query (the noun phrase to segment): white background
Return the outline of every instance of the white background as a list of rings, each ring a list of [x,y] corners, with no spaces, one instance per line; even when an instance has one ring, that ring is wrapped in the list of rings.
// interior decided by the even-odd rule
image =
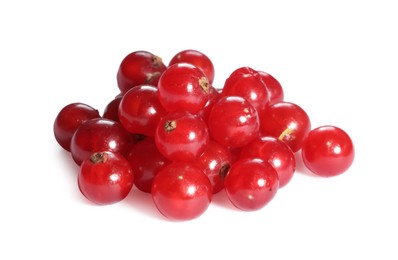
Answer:
[[[0,84],[1,88],[0,187],[0,259],[306,259],[397,259],[398,226],[397,201],[397,117],[396,95],[398,62],[397,39],[398,10],[394,1],[218,1],[15,1],[0,2]],[[215,86],[220,87],[231,72],[239,67],[247,66],[270,73],[284,86],[285,99],[299,105],[307,111],[314,127],[326,124],[338,125],[351,135],[356,149],[355,161],[350,170],[338,177],[324,179],[309,175],[300,165],[292,181],[278,193],[270,204],[256,212],[241,212],[232,207],[223,194],[216,196],[206,213],[194,221],[170,222],[158,213],[149,196],[134,189],[125,201],[111,206],[97,206],[90,203],[79,193],[76,181],[78,168],[55,141],[52,127],[56,115],[63,106],[73,102],[85,102],[102,111],[105,106],[119,91],[116,84],[116,72],[123,57],[134,50],[146,50],[158,55],[167,63],[173,55],[184,49],[197,49],[211,58],[216,68]]]

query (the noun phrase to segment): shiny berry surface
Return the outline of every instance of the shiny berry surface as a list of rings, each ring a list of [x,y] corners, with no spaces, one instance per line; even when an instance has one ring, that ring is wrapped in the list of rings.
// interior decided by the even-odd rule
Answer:
[[[77,129],[71,140],[71,152],[73,160],[79,165],[86,159],[90,157],[94,152],[103,151],[109,151],[122,154],[122,155],[127,156],[131,146],[134,143],[133,136],[124,129],[121,124],[109,119],[100,118],[96,119],[92,119],[85,122]]]
[[[306,135],[311,129],[311,123],[308,115],[301,107],[296,104],[289,102],[279,102],[267,107],[265,111],[260,115],[261,129],[263,135],[269,135],[278,138],[283,141],[287,143],[294,153],[300,150],[303,140]]]
[[[272,166],[272,165],[259,159],[242,159],[234,163],[228,173],[225,179],[224,185],[227,196],[234,206],[242,210],[249,211],[257,210],[262,208],[272,200],[278,191],[279,183],[277,171]]]
[[[208,128],[204,122],[200,117],[187,113],[170,113],[161,119],[156,130],[155,137],[155,142],[159,152],[168,159],[174,161],[193,161],[205,151],[210,140]]]
[[[260,75],[262,80],[266,86],[269,96],[269,104],[267,105],[271,105],[278,102],[284,101],[284,92],[282,87],[278,80],[271,75],[263,71],[257,71]]]
[[[211,85],[213,81],[215,76],[215,71],[214,66],[211,60],[206,55],[199,51],[190,49],[188,50],[184,50],[178,53],[170,60],[169,65],[170,66],[177,63],[188,63],[193,65],[201,69],[208,79],[208,80]]]
[[[145,84],[156,86],[161,75],[166,69],[166,67],[161,58],[147,51],[136,51],[127,55],[122,61],[119,67],[117,74],[117,83],[120,90],[123,94],[133,87],[140,85]]]
[[[159,80],[158,87],[158,93],[159,101],[168,112],[188,112],[194,114],[198,113],[206,104],[209,99],[209,91],[210,85],[208,80],[204,73],[199,68],[187,63],[178,63],[168,67],[166,71],[162,75]]]
[[[93,154],[82,162],[78,177],[78,185],[81,192],[87,199],[94,203],[103,205],[116,203],[124,199],[129,194],[134,182],[134,176],[130,165],[126,159],[122,155],[110,152],[98,152]]]
[[[253,69],[249,67],[242,67],[235,70],[227,79],[222,90],[222,96],[239,96],[244,98],[257,109],[258,112],[260,113],[265,109],[269,102],[269,95],[266,86],[263,82],[259,73]]]
[[[352,165],[355,155],[354,145],[349,135],[343,130],[337,127],[328,125],[329,126],[322,126],[311,130],[306,138],[305,138],[302,149],[302,156],[304,163],[308,169],[317,175],[325,177],[330,177],[342,174]]]
[[[259,119],[257,111],[248,101],[241,97],[222,97],[213,107],[210,113],[208,121],[208,126],[212,137],[221,144],[228,147],[241,147],[248,144],[258,136],[259,132]]]
[[[56,117],[53,127],[54,136],[59,145],[66,150],[70,152],[70,144],[73,134],[82,123],[90,119],[99,118],[100,116],[99,111],[88,105],[83,103],[72,103],[62,108]]]
[[[118,95],[112,100],[108,103],[104,109],[103,116],[101,117],[109,119],[120,123],[119,117],[118,115],[119,105],[121,101],[122,97],[122,95]]]
[[[166,112],[160,103],[157,96],[158,91],[156,87],[145,85],[140,85],[129,90],[123,97],[120,103],[119,108],[118,115],[121,123],[126,130],[132,133],[141,134],[148,136],[153,137],[160,118],[167,114]]]
[[[189,163],[177,162],[173,162],[160,170],[153,180],[151,192],[153,200],[158,210],[166,217],[172,220],[182,221],[185,220],[190,220],[198,217],[206,211],[211,201],[212,195],[212,189],[211,184],[208,178],[200,169]]]
[[[148,137],[134,145],[130,151],[127,158],[132,168],[134,175],[134,182],[136,187],[143,192],[150,193],[153,179],[160,169],[167,165],[170,161],[163,156],[158,150],[153,139]]]
[[[253,159],[258,158],[271,164],[278,173],[279,181],[279,188],[284,187],[288,183],[289,183],[293,176],[296,168],[296,161],[294,153],[286,143],[274,137],[267,136],[265,137],[258,138],[246,146],[242,148],[240,158],[249,158]]]

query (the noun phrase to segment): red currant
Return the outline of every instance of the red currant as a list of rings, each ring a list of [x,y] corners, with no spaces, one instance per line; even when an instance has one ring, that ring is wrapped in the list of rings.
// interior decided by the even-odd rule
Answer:
[[[155,142],[158,149],[167,159],[174,161],[194,161],[204,152],[209,142],[209,133],[206,125],[200,117],[187,113],[170,113],[161,119],[156,130],[155,137]]]
[[[78,186],[83,195],[89,200],[97,204],[112,204],[121,201],[129,194],[134,182],[134,176],[131,167],[126,159],[122,155],[110,152],[98,152],[93,154],[82,162],[78,178]]]
[[[158,93],[159,101],[168,112],[188,112],[194,114],[198,113],[206,104],[209,99],[209,91],[210,85],[208,80],[204,73],[199,68],[187,63],[178,63],[168,67],[166,71],[162,75],[159,80],[158,87]]]
[[[262,80],[265,84],[267,88],[269,96],[269,101],[268,105],[271,105],[278,102],[284,101],[284,92],[282,87],[280,83],[271,75],[267,73],[262,71],[257,71],[260,75]]]
[[[270,164],[259,159],[243,159],[234,163],[231,167],[225,179],[224,184],[227,196],[234,206],[242,210],[249,211],[257,210],[263,207],[271,201],[277,192],[279,184],[278,175],[275,169]]]
[[[349,135],[343,130],[334,126],[321,126],[310,131],[303,143],[302,150],[302,158],[307,168],[317,175],[327,177],[335,176],[343,173],[350,167],[353,162],[355,153],[353,143]]]
[[[70,151],[70,145],[73,134],[82,123],[90,119],[96,118],[100,117],[99,111],[90,106],[82,103],[73,103],[64,107],[58,114],[56,118],[53,126],[53,130],[56,140],[65,150]]]
[[[302,142],[306,134],[310,131],[311,127],[311,123],[309,118],[307,114],[301,107],[296,104],[288,102],[279,102],[267,107],[264,112],[260,116],[261,128],[263,135],[269,135],[280,139],[285,142],[289,145],[293,152],[296,152],[301,149]]]
[[[82,161],[91,156],[94,152],[101,151],[110,151],[127,156],[131,146],[134,143],[133,136],[124,129],[122,125],[112,120],[101,118],[96,119],[91,119],[81,124],[74,134],[71,141],[71,151],[72,157],[79,166],[82,162]]]
[[[119,106],[119,118],[121,123],[127,131],[153,137],[160,118],[167,114],[166,112],[160,103],[157,96],[158,91],[156,87],[144,85],[137,86],[129,90],[123,97]]]
[[[145,84],[156,86],[161,75],[166,68],[161,58],[149,52],[145,51],[137,51],[129,54],[123,59],[119,67],[117,74],[117,80],[118,86],[120,90],[123,94],[133,87],[140,85]]]
[[[270,163],[278,173],[279,181],[279,189],[289,183],[293,176],[295,171],[296,165],[295,155],[290,148],[286,143],[274,137],[267,136],[260,138],[256,139],[252,142],[246,146],[242,148],[241,154],[240,158],[247,158],[251,159],[258,158]]]
[[[111,119],[112,120],[118,122],[120,122],[118,114],[119,106],[120,103],[123,96],[124,95],[117,95],[113,100],[108,103],[104,110],[103,114],[103,118]]]
[[[196,50],[183,50],[175,55],[171,60],[169,63],[169,67],[170,66],[177,63],[188,63],[193,65],[201,69],[208,79],[208,80],[211,85],[214,79],[215,73],[214,67],[212,61],[204,54]]]
[[[212,137],[221,144],[228,147],[242,147],[246,145],[256,138],[259,134],[259,119],[257,111],[248,101],[241,97],[234,97],[223,97],[214,105],[210,113],[208,121],[208,126]]]
[[[211,201],[212,193],[212,189],[211,184],[208,178],[201,170],[189,163],[177,162],[173,162],[160,170],[153,180],[151,192],[153,200],[158,210],[166,217],[172,220],[190,220],[196,218],[204,213],[207,209]]]

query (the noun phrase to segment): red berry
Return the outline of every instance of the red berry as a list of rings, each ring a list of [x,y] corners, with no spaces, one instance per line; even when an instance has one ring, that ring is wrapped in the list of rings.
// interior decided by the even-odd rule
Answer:
[[[267,137],[258,138],[246,146],[242,148],[240,158],[246,158],[253,159],[258,158],[271,164],[278,173],[279,181],[279,189],[289,183],[293,176],[295,171],[296,165],[295,155],[288,145],[284,142],[274,137],[267,136]]]
[[[122,155],[110,152],[98,152],[93,154],[82,162],[78,178],[78,186],[83,195],[89,200],[97,204],[112,204],[123,200],[129,193],[133,185],[134,179],[134,175],[128,162]]]
[[[232,163],[232,157],[230,151],[225,147],[221,145],[216,142],[211,140],[207,148],[200,156],[197,161],[198,167],[206,174],[210,181],[212,185],[213,194],[217,193],[223,189],[224,185],[224,179]]]
[[[311,128],[311,123],[309,118],[307,114],[301,107],[296,104],[288,102],[279,102],[267,107],[265,111],[260,116],[261,128],[263,135],[269,135],[280,139],[285,142],[289,145],[293,152],[296,152],[301,149],[302,142],[304,138]]]
[[[73,103],[64,107],[58,114],[56,118],[53,126],[53,130],[55,138],[59,145],[65,149],[65,150],[70,151],[70,145],[73,134],[82,123],[90,119],[91,119],[100,117],[99,111],[95,109],[88,105],[81,103]]]
[[[260,75],[262,80],[265,84],[268,91],[269,97],[269,101],[268,105],[271,105],[278,102],[284,101],[284,92],[282,87],[280,83],[271,75],[267,73],[262,71],[257,71]]]
[[[303,143],[302,150],[302,158],[307,168],[317,175],[327,177],[335,176],[343,173],[352,165],[355,154],[353,142],[348,134],[343,130],[334,126],[321,126],[310,131]]]
[[[209,142],[209,133],[206,125],[200,117],[187,113],[170,113],[161,119],[156,130],[155,137],[155,142],[158,149],[167,159],[174,161],[194,161],[204,152]]]
[[[208,80],[211,85],[214,79],[215,73],[215,72],[213,64],[211,60],[204,54],[196,50],[183,50],[175,55],[171,60],[169,64],[169,66],[170,66],[177,63],[188,63],[193,65],[201,69],[208,79]]]
[[[117,74],[117,80],[118,86],[120,90],[123,94],[133,87],[140,85],[145,84],[156,86],[161,75],[166,68],[161,58],[149,52],[145,51],[137,51],[129,54],[123,59],[119,67]]]
[[[209,99],[203,109],[198,112],[197,115],[203,118],[203,119],[206,123],[208,120],[208,118],[213,107],[218,101],[221,97],[220,93],[212,86],[210,86],[209,91]]]
[[[208,124],[211,135],[216,141],[225,146],[230,147],[242,147],[246,145],[256,138],[259,134],[259,120],[257,110],[247,101],[241,97],[223,97],[214,105],[209,115]]]
[[[118,114],[119,106],[120,103],[123,96],[124,95],[117,95],[113,100],[108,103],[104,110],[103,114],[103,118],[111,119],[112,120],[118,122],[120,122]]]
[[[241,67],[233,72],[225,82],[224,86],[222,90],[222,96],[239,96],[244,98],[257,109],[258,113],[260,113],[265,109],[269,102],[269,95],[266,86],[263,82],[259,73],[253,69],[249,67]]]
[[[157,96],[158,91],[156,87],[144,85],[141,85],[129,90],[123,97],[119,106],[119,118],[121,123],[127,131],[153,137],[160,118],[164,116],[166,112],[160,103]]]
[[[234,206],[242,210],[249,211],[257,210],[263,207],[271,201],[277,192],[279,184],[278,175],[275,169],[270,164],[259,159],[243,159],[234,163],[226,176],[224,184],[227,196]]]
[[[162,75],[159,80],[158,87],[158,93],[159,101],[168,112],[188,112],[194,114],[198,113],[206,104],[209,99],[209,91],[210,85],[208,80],[204,73],[199,68],[187,63],[178,63],[168,67],[166,71]]]
[[[134,173],[134,182],[136,187],[140,190],[144,192],[150,193],[153,179],[160,169],[169,163],[169,160],[164,157],[158,150],[153,139],[148,137],[134,145],[131,150],[127,158],[131,166]]]
[[[160,170],[153,180],[151,192],[153,200],[158,210],[166,217],[172,220],[190,220],[196,218],[204,213],[208,207],[211,201],[212,193],[211,183],[205,174],[201,170],[189,163],[177,162],[173,162]]]
[[[101,151],[109,151],[122,154],[122,155],[127,156],[131,146],[134,143],[133,136],[124,129],[121,124],[109,119],[97,118],[99,119],[93,119],[86,121],[77,129],[72,138],[71,143],[71,151],[72,157],[79,166],[82,162],[82,161],[90,157],[94,152]]]

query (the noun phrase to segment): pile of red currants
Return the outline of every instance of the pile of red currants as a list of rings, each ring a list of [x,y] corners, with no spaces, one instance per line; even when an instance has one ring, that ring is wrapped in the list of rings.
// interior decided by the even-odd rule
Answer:
[[[72,103],[61,109],[54,122],[54,134],[57,141],[64,149],[70,152],[75,163],[79,165],[78,184],[81,193],[89,200],[97,204],[111,204],[123,200],[135,185],[139,190],[150,194],[157,209],[167,218],[173,220],[188,220],[196,218],[206,211],[214,194],[223,191],[234,206],[245,211],[259,210],[273,199],[278,190],[289,183],[296,169],[296,153],[300,151],[305,166],[316,175],[327,177],[339,175],[350,167],[354,159],[354,146],[348,134],[340,128],[330,125],[311,128],[309,116],[301,107],[294,103],[284,101],[284,94],[280,83],[270,74],[247,67],[238,68],[227,78],[223,87],[219,90],[213,86],[214,65],[206,55],[196,50],[185,50],[176,54],[166,67],[161,58],[146,51],[132,52],[123,59],[117,73],[117,81],[120,92],[105,108],[102,115],[95,108],[83,103]]]

